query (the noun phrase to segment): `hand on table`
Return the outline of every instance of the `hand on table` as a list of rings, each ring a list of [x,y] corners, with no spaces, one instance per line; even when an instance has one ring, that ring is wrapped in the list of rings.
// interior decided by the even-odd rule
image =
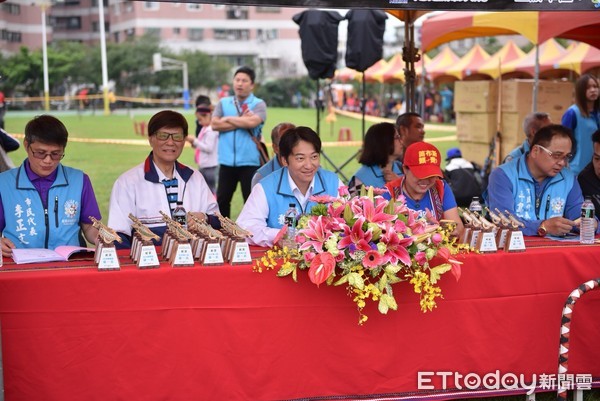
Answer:
[[[573,227],[577,226],[578,223],[560,216],[556,216],[548,219],[543,222],[548,234],[556,236],[563,236],[572,231]]]
[[[1,249],[3,257],[12,257],[12,249],[16,248],[14,244],[10,239],[4,238],[0,238]]]

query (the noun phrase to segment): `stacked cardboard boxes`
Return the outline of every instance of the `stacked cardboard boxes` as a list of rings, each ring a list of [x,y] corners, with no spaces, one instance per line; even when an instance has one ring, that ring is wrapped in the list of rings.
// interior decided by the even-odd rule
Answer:
[[[525,116],[533,110],[533,80],[511,80],[502,82],[501,93],[500,127],[498,121],[497,106],[499,102],[498,81],[460,81],[455,83],[455,106],[457,126],[457,136],[464,158],[483,164],[488,155],[491,141],[498,129],[501,133],[501,160],[505,157],[510,151],[521,144],[525,137],[522,126]],[[553,123],[560,123],[561,118],[568,107],[572,104],[574,87],[571,82],[560,82],[540,81],[538,85],[538,98],[536,110],[548,113]]]

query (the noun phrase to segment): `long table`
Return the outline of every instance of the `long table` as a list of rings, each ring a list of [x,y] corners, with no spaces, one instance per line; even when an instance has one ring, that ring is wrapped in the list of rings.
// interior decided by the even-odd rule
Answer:
[[[343,287],[314,286],[302,272],[296,284],[289,278],[277,278],[273,271],[257,274],[248,266],[230,266],[173,268],[165,265],[153,270],[139,270],[130,264],[117,271],[99,272],[95,268],[59,263],[55,268],[0,271],[0,317],[6,400],[205,400],[363,399],[442,399],[491,394],[485,391],[463,393],[451,379],[444,391],[439,375],[426,374],[434,388],[419,390],[419,372],[456,372],[463,374],[513,373],[530,379],[533,374],[557,374],[562,307],[569,293],[583,282],[600,277],[600,246],[547,246],[520,253],[472,254],[459,257],[464,263],[460,282],[448,274],[440,280],[444,298],[433,312],[421,313],[417,298],[407,282],[394,287],[399,310],[383,316],[371,305],[365,309],[370,319],[359,327],[357,310]],[[600,376],[600,318],[600,291],[593,291],[578,301],[571,325],[569,372],[592,375],[596,385]]]

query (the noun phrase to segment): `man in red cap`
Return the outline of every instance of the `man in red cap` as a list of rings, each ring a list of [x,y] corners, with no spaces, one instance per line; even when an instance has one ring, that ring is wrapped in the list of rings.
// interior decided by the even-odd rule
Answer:
[[[429,210],[438,221],[444,219],[457,222],[457,228],[454,234],[458,235],[463,230],[463,225],[459,215],[455,198],[448,184],[442,180],[443,175],[440,166],[442,158],[439,151],[434,145],[424,142],[415,142],[407,147],[404,155],[403,166],[404,176],[387,183],[386,187],[395,199],[402,195],[406,198],[406,204],[411,209],[421,211],[423,216]]]

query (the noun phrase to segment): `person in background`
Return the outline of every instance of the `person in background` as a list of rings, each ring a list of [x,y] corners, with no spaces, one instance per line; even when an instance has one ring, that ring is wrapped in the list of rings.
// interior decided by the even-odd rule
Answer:
[[[402,154],[404,154],[405,149],[413,143],[423,141],[425,136],[425,128],[423,120],[419,114],[414,112],[408,112],[402,114],[397,117],[395,125],[397,131],[400,135],[400,140],[402,147]],[[402,160],[402,156],[398,159]]]
[[[211,128],[211,111],[212,113],[211,103],[209,98],[201,95],[197,97],[195,114],[196,120],[196,136],[186,136],[186,141],[190,143],[195,150],[195,161],[198,165],[198,169],[203,176],[212,193],[216,193],[216,189],[218,169],[218,143],[219,133]]]
[[[274,171],[278,170],[282,167],[279,154],[279,144],[281,136],[290,129],[295,128],[295,125],[285,122],[277,125],[272,129],[271,134],[272,145],[274,156],[267,163],[257,170],[252,179],[251,186],[253,187],[265,177]]]
[[[6,111],[6,104],[4,92],[0,91],[0,129],[4,129],[5,128],[4,123],[4,118]]]
[[[443,123],[451,123],[453,120],[453,99],[454,95],[451,89],[447,85],[438,93],[441,97],[441,106],[443,117]]]
[[[402,173],[401,165],[397,160],[402,154],[402,145],[400,139],[400,135],[396,131],[394,124],[384,122],[372,125],[367,131],[364,140],[360,156],[358,161],[362,165],[350,180],[349,185],[350,190],[358,189],[361,185],[385,188],[386,178],[399,177]]]
[[[289,130],[280,138],[280,156],[284,167],[267,176],[255,185],[237,220],[238,225],[254,234],[248,240],[249,244],[268,247],[272,245],[284,222],[284,215],[290,203],[296,204],[298,211],[303,214],[308,213],[316,203],[309,199],[314,195],[324,195],[337,196],[339,187],[344,186],[335,173],[320,168],[320,161],[321,141],[317,133],[310,128],[300,126]]]
[[[527,115],[523,122],[523,128],[525,135],[525,139],[521,146],[514,149],[507,155],[503,161],[504,164],[523,155],[530,151],[533,138],[535,133],[541,128],[552,123],[548,114],[544,112],[535,112]]]
[[[0,240],[3,256],[10,256],[13,248],[44,248],[53,249],[62,245],[85,246],[81,233],[89,243],[95,243],[98,232],[89,216],[100,220],[101,216],[91,182],[88,176],[80,170],[63,165],[61,161],[65,155],[65,150],[68,139],[68,131],[61,121],[51,115],[41,115],[30,120],[25,127],[25,137],[23,145],[26,149],[27,157],[21,166],[4,172],[0,174],[0,230],[3,236]]]
[[[405,197],[407,206],[411,209],[421,211],[420,216],[424,217],[429,210],[438,222],[443,219],[455,221],[457,225],[453,235],[459,236],[463,229],[463,224],[459,214],[455,198],[448,184],[442,180],[443,176],[440,166],[441,162],[441,156],[439,151],[434,145],[421,141],[409,145],[406,149],[402,168],[404,175],[397,179],[387,183],[386,187],[395,200],[401,196]]]
[[[578,181],[581,187],[584,196],[591,196],[593,202],[596,210],[596,214],[600,213],[600,129],[592,134],[593,150],[593,155],[592,160],[581,172],[578,176]]]
[[[475,170],[475,166],[470,162],[463,158],[459,148],[449,148],[447,152],[446,160],[447,164],[444,176],[452,191],[455,197],[457,205],[461,207],[468,207],[471,201],[474,196],[481,196],[482,192],[482,179],[480,174]]]
[[[231,201],[239,181],[245,202],[251,192],[251,181],[254,174],[260,166],[260,155],[258,149],[262,128],[266,119],[267,107],[264,101],[258,98],[252,93],[255,81],[255,73],[250,67],[240,67],[235,71],[233,83],[234,95],[220,99],[212,118],[212,128],[220,132],[218,149],[219,167],[217,194],[217,199],[222,215],[230,218]]]
[[[0,128],[0,173],[8,170],[15,167],[10,157],[6,153],[17,150],[20,146],[19,141],[15,139],[7,133],[4,129]]]
[[[121,249],[131,247],[132,223],[129,217],[130,213],[139,219],[153,232],[161,237],[167,229],[160,213],[172,214],[180,201],[186,211],[194,213],[199,219],[207,220],[214,228],[221,228],[216,214],[219,210],[213,194],[199,171],[190,168],[177,161],[185,145],[185,139],[188,134],[188,125],[184,116],[177,112],[166,109],[153,115],[148,124],[148,140],[152,150],[144,162],[122,174],[114,183],[110,198],[108,226],[116,230],[124,242],[114,244]]]
[[[552,124],[542,128],[534,135],[530,151],[524,156],[502,165],[492,171],[487,190],[487,203],[491,209],[507,210],[524,223],[523,234],[544,236],[548,234],[561,237],[578,225],[574,220],[579,217],[583,200],[582,192],[574,174],[567,167],[572,158],[573,138],[571,130],[561,125]]]
[[[591,161],[593,150],[591,137],[594,132],[600,128],[600,91],[598,78],[590,74],[584,74],[576,81],[575,88],[575,104],[568,108],[561,120],[562,125],[570,129],[573,133],[575,148],[573,151],[574,157],[569,166],[572,172],[576,175]]]

